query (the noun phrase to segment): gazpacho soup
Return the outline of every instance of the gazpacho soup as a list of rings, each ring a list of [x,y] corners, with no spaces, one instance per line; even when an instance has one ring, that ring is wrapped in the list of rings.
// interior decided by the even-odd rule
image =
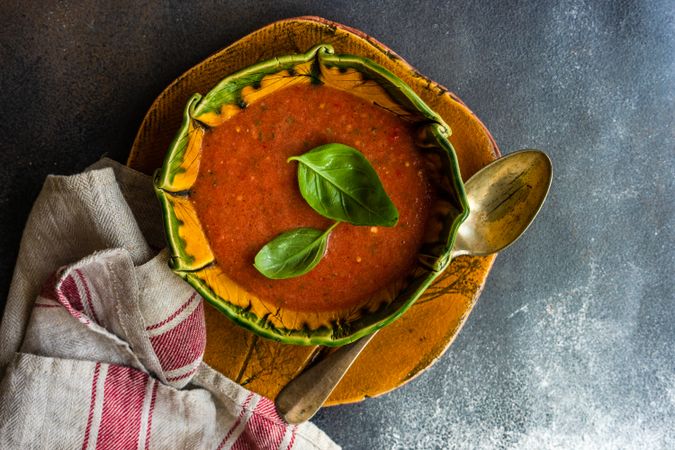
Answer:
[[[221,124],[205,131],[201,146],[201,160],[196,181],[190,190],[190,197],[215,258],[215,264],[243,289],[282,310],[314,312],[359,309],[373,296],[405,278],[416,265],[436,193],[430,182],[423,155],[415,145],[413,125],[388,110],[347,92],[321,84],[303,83],[278,90],[245,107]],[[343,222],[338,224],[330,234],[324,255],[316,267],[301,276],[284,279],[269,279],[254,268],[254,259],[262,247],[280,234],[299,227],[327,229],[335,222],[317,213],[303,198],[298,187],[298,164],[287,160],[330,142],[345,144],[361,152],[375,170],[386,192],[398,211],[398,222],[393,226],[358,226]]]
[[[183,122],[153,183],[162,207],[172,270],[193,286],[207,301],[238,324],[259,335],[291,344],[336,346],[347,344],[392,322],[408,309],[448,266],[457,229],[468,214],[468,205],[448,125],[404,81],[369,59],[350,54],[336,54],[331,45],[319,44],[303,54],[284,55],[249,66],[223,79],[205,95],[194,94],[185,106]]]

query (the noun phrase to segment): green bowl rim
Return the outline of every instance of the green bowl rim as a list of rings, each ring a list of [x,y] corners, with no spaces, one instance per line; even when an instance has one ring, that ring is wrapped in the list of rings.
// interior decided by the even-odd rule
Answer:
[[[153,178],[154,188],[162,207],[166,236],[172,256],[170,264],[173,271],[193,286],[203,298],[234,322],[258,335],[289,344],[308,345],[340,346],[350,343],[378,330],[400,317],[423,293],[450,263],[452,249],[459,227],[469,214],[469,207],[455,151],[449,140],[450,129],[440,116],[436,113],[402,80],[385,68],[366,58],[353,55],[336,55],[331,44],[319,44],[303,54],[286,55],[258,63],[227,76],[205,95],[195,94],[190,98],[185,108],[182,123],[168,150],[161,169],[157,170]],[[336,326],[310,330],[304,329],[292,330],[270,326],[268,322],[246,310],[219,297],[205,282],[193,274],[205,267],[192,267],[188,263],[190,256],[185,253],[178,231],[181,224],[173,213],[169,197],[188,193],[166,191],[171,182],[171,164],[184,153],[187,142],[189,124],[194,122],[206,126],[194,117],[209,111],[208,106],[222,93],[234,95],[229,83],[249,77],[279,72],[288,67],[313,60],[324,64],[326,60],[337,66],[341,63],[353,68],[365,68],[385,80],[408,100],[412,106],[428,120],[430,129],[440,147],[448,157],[451,181],[461,208],[458,214],[451,222],[445,247],[441,253],[428,268],[428,273],[416,280],[417,284],[411,292],[407,293],[407,300],[384,317],[347,334],[336,336]],[[383,308],[370,315],[377,315]],[[396,298],[383,309],[395,302]],[[220,105],[228,102],[220,101]]]

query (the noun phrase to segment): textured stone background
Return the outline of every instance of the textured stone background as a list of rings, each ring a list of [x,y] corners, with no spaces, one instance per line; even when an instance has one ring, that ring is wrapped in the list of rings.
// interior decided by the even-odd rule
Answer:
[[[0,209],[0,298],[5,299],[23,225],[33,201],[47,173],[75,174],[105,154],[124,162],[141,118],[157,94],[179,74],[218,49],[274,19],[310,14],[319,15],[362,29],[388,45],[425,74],[458,93],[488,126],[504,153],[529,146],[547,150],[556,172],[549,201],[522,241],[499,256],[482,298],[455,344],[433,368],[397,392],[358,405],[326,409],[314,421],[346,448],[675,448],[675,312],[673,287],[675,276],[675,135],[675,8],[670,0],[597,2],[579,1],[397,2],[201,2],[188,6],[186,2],[46,2],[0,1]]]

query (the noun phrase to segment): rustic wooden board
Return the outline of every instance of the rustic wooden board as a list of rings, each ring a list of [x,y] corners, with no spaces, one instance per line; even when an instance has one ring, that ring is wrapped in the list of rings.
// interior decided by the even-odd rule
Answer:
[[[237,70],[277,55],[304,52],[319,42],[332,44],[337,52],[364,56],[385,67],[409,84],[427,104],[441,115],[454,131],[451,140],[457,152],[463,178],[467,179],[479,169],[499,156],[499,151],[488,131],[470,110],[451,92],[420,74],[384,45],[356,30],[316,17],[302,17],[276,22],[254,32],[211,56],[179,77],[159,95],[144,118],[133,145],[128,161],[129,167],[150,174],[161,165],[166,150],[180,125],[184,106],[193,92],[206,93],[223,77]],[[355,402],[393,390],[419,374],[441,356],[456,336],[478,298],[494,260],[490,257],[458,257],[419,301],[401,318],[379,332],[328,400],[328,405]],[[261,338],[233,324],[226,317],[207,305],[206,311],[207,337],[206,362],[230,378],[258,393],[272,398],[320,352],[320,348],[287,345]]]

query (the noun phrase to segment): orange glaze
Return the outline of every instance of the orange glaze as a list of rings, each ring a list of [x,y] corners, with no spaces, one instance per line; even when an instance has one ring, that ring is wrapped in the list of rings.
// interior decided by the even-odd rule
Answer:
[[[297,311],[328,311],[360,306],[373,294],[409,272],[414,265],[429,214],[431,191],[423,169],[423,161],[413,142],[412,132],[407,124],[397,116],[351,94],[321,85],[297,85],[274,93],[249,106],[220,126],[207,131],[203,142],[200,172],[191,192],[191,197],[219,266],[237,283],[251,293],[284,308]],[[339,224],[331,235],[326,254],[316,268],[303,276],[282,280],[271,280],[259,273],[253,266],[254,257],[261,247],[282,232],[299,227],[328,228],[332,222],[316,213],[300,195],[297,179],[297,162],[286,162],[288,157],[304,153],[317,146],[337,141],[360,150],[375,168],[388,194],[398,209],[400,217],[396,227],[369,227]]]

